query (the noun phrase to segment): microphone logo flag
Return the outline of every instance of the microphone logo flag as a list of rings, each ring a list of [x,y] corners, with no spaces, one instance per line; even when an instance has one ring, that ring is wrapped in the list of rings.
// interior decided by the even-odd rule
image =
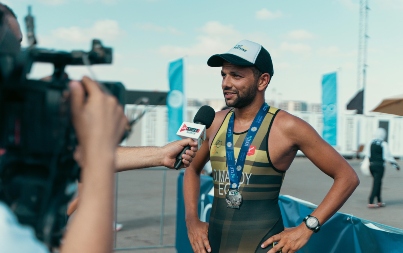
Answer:
[[[185,124],[184,123],[180,130],[180,132],[186,131],[190,134],[195,133],[197,133],[201,130],[198,128],[194,128],[190,127]]]
[[[206,137],[206,133],[205,132],[206,128],[205,125],[197,124],[196,123],[184,122],[177,132],[176,134],[180,137],[184,139],[185,138],[191,138],[196,141],[198,142],[198,145],[199,149]]]

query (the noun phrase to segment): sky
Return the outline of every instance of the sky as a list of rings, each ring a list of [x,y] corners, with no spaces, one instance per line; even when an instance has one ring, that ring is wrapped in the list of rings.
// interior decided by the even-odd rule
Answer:
[[[168,0],[2,0],[15,11],[25,36],[24,18],[29,4],[34,14],[38,47],[68,51],[76,49],[89,51],[92,38],[100,38],[104,45],[114,49],[114,61],[112,65],[94,66],[93,71],[98,81],[121,81],[130,90],[169,91],[168,77],[168,63],[184,56],[185,62],[185,84],[187,97],[199,99],[222,99],[220,68],[207,67],[207,59],[213,54],[226,52],[244,38],[263,45],[271,54],[274,67],[274,75],[266,93],[266,100],[295,100],[317,103],[321,103],[321,79],[324,74],[338,71],[338,97],[339,109],[343,109],[361,86],[357,82],[357,63],[359,20],[359,0],[259,0],[249,1],[227,0],[182,1]],[[403,94],[403,88],[400,74],[403,68],[403,29],[403,0],[369,0],[368,36],[367,77],[364,111],[368,112],[381,102],[383,98]],[[67,72],[71,78],[77,79],[90,72],[84,67],[68,67]],[[52,67],[36,64],[31,78],[39,77],[51,73]],[[23,39],[23,47],[28,42]]]

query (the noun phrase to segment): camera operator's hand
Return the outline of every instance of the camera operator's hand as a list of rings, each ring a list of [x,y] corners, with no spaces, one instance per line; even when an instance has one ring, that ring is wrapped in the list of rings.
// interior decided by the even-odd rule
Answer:
[[[82,171],[81,176],[82,186],[80,190],[79,207],[67,230],[60,253],[79,252],[93,253],[104,252],[112,252],[113,241],[112,230],[114,198],[114,177],[116,149],[128,124],[122,108],[114,97],[103,92],[98,84],[85,76],[81,82],[70,82],[71,96],[72,119],[80,147],[77,151]]]
[[[117,99],[110,95],[106,94],[100,89],[99,85],[88,77],[84,77],[81,83],[73,80],[70,84],[71,92],[71,99],[73,122],[79,142],[81,152],[88,152],[88,147],[95,150],[103,151],[114,152],[123,135],[124,131],[128,124],[127,118],[124,116],[123,109],[118,103]],[[80,158],[83,159],[85,157],[80,154]]]

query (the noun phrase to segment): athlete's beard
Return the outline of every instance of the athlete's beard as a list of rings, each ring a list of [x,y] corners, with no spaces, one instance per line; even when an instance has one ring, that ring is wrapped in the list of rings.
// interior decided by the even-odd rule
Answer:
[[[238,91],[238,96],[233,102],[227,101],[226,100],[226,104],[228,107],[241,108],[245,107],[252,103],[252,102],[255,98],[257,93],[257,83],[255,82],[248,88],[244,94],[240,94]]]

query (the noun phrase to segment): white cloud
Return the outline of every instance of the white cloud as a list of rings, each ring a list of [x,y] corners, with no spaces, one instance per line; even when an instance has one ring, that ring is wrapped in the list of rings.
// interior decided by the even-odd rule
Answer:
[[[386,9],[392,9],[394,10],[399,9],[403,9],[403,0],[376,0],[377,5]],[[371,5],[370,6],[371,8]]]
[[[351,60],[353,59],[354,60],[354,64],[357,62],[355,62],[357,55],[357,51],[355,50],[348,50],[350,51],[343,50],[336,46],[329,46],[327,47],[322,47],[317,50],[316,51],[317,55],[321,57],[326,57],[343,58]]]
[[[53,6],[61,5],[66,4],[83,4],[81,3],[90,4],[99,4],[110,5],[114,5],[120,2],[120,0],[34,0],[37,2],[41,4]],[[31,0],[20,0],[18,1],[23,1],[29,4],[32,4],[33,1]],[[7,0],[6,1],[6,3],[11,1]]]
[[[103,3],[108,4],[117,4],[118,2],[118,0],[102,0]]]
[[[280,49],[284,51],[300,54],[303,54],[310,53],[312,49],[311,48],[310,46],[305,44],[299,43],[292,43],[284,42],[280,45]]]
[[[274,64],[274,69],[275,71],[282,70],[287,70],[291,69],[291,65],[289,63],[285,62],[281,62]]]
[[[112,5],[117,4],[119,0],[81,0],[79,1],[83,1],[88,4],[99,3],[99,2],[107,5]],[[52,0],[48,0],[50,1]]]
[[[150,23],[137,23],[133,26],[135,26],[135,28],[145,31],[149,31],[161,33],[166,33],[175,34],[177,35],[182,33],[174,27],[166,27],[160,26]]]
[[[314,35],[308,31],[301,29],[300,30],[296,30],[292,31],[287,34],[287,37],[294,40],[306,40],[314,38]]]
[[[228,45],[232,45],[225,42],[219,38],[211,38],[207,36],[200,36],[197,43],[189,47],[169,46],[162,46],[159,50],[160,53],[167,56],[173,56],[177,57],[184,56],[204,56],[213,54],[219,52],[224,52],[229,50]]]
[[[52,5],[56,6],[57,5],[61,5],[67,3],[67,0],[39,0],[40,3],[47,5]]]
[[[233,27],[232,25],[224,25],[217,21],[209,21],[211,22],[207,22],[202,28],[201,31],[208,35],[217,36],[230,36],[238,33]]]
[[[213,54],[226,52],[239,41],[246,39],[260,43],[268,50],[271,52],[272,57],[276,57],[277,54],[273,48],[270,37],[264,32],[256,32],[245,34],[238,31],[231,25],[226,25],[216,21],[210,21],[200,28],[200,35],[196,37],[196,42],[193,44],[188,46],[168,45],[162,46],[158,49],[158,53],[173,59],[174,58],[186,56],[201,56],[205,58],[204,62],[207,58]]]
[[[2,3],[10,7],[11,3],[11,1],[9,0],[3,0]]]
[[[256,18],[262,20],[274,19],[282,17],[283,15],[281,11],[277,11],[273,12],[268,10],[265,8],[262,9],[256,12]]]
[[[202,35],[197,37],[197,43],[189,47],[171,46],[170,45],[162,46],[158,51],[164,55],[172,57],[191,56],[208,56],[215,53],[220,52],[225,52],[230,49],[230,45],[234,44],[242,39],[242,35],[231,26],[229,25],[224,25],[216,21],[212,21],[205,24],[201,29]]]
[[[341,52],[339,48],[335,46],[329,46],[331,47],[321,48],[318,51],[319,56],[330,57],[336,57],[341,56]]]
[[[75,26],[69,27],[63,27],[52,31],[52,38],[58,40],[62,40],[66,42],[78,43],[87,42],[94,38],[97,38],[103,40],[116,40],[126,33],[119,27],[118,21],[112,20],[100,20],[95,22],[93,26],[89,28],[84,28]]]
[[[347,9],[353,11],[358,10],[359,6],[359,2],[358,1],[350,0],[337,0],[337,2],[338,2]]]

